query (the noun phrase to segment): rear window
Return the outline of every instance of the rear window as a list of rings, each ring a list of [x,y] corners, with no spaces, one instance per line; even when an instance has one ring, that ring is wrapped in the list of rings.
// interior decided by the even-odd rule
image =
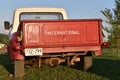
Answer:
[[[25,13],[21,13],[20,17],[20,21],[25,20],[62,20],[63,18],[62,14],[60,13],[56,13],[48,12],[50,13],[46,12],[41,12],[43,13],[39,12],[29,12]]]

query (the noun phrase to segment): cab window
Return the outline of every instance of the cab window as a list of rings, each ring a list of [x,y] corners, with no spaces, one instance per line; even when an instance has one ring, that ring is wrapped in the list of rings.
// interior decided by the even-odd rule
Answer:
[[[62,20],[63,18],[62,14],[60,13],[56,13],[48,12],[50,13],[46,12],[41,12],[43,13],[39,12],[24,12],[26,13],[21,13],[20,17],[20,21],[25,20]]]

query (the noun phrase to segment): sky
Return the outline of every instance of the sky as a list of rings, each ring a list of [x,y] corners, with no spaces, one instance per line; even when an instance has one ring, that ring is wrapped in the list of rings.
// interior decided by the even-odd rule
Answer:
[[[104,8],[108,8],[110,9],[114,8],[114,0],[1,0],[0,5],[0,33],[3,33],[8,34],[8,31],[4,30],[4,21],[10,21],[12,24],[13,14],[15,9],[18,8],[33,7],[45,7],[60,8],[64,8],[66,11],[69,19],[85,19],[100,18],[103,20],[103,25],[106,25],[105,21],[106,19],[100,11],[106,9]]]

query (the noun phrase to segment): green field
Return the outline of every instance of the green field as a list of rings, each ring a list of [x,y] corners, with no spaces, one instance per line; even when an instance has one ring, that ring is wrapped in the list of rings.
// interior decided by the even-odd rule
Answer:
[[[111,53],[112,52],[108,49],[104,49],[103,52],[103,56],[98,57],[94,57],[93,62],[93,67],[92,71],[88,72],[85,72],[78,70],[78,66],[72,67],[68,67],[63,65],[59,65],[59,66],[52,68],[54,67],[50,67],[46,65],[42,65],[42,68],[38,69],[32,68],[31,66],[25,65],[25,71],[26,75],[24,77],[20,78],[15,78],[11,76],[10,77],[10,73],[13,73],[13,66],[10,62],[8,58],[8,55],[6,54],[1,54],[0,57],[0,80],[120,80],[120,68],[119,70],[120,64],[120,58],[115,55],[117,54]]]

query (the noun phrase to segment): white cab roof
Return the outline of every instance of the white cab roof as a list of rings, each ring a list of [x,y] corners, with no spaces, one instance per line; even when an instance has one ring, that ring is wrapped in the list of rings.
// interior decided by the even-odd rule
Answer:
[[[15,32],[17,31],[20,21],[19,23],[19,15],[24,12],[57,12],[62,14],[63,15],[63,19],[67,19],[67,15],[65,10],[61,8],[17,8],[15,11],[13,20],[13,24],[10,34],[11,35]]]

